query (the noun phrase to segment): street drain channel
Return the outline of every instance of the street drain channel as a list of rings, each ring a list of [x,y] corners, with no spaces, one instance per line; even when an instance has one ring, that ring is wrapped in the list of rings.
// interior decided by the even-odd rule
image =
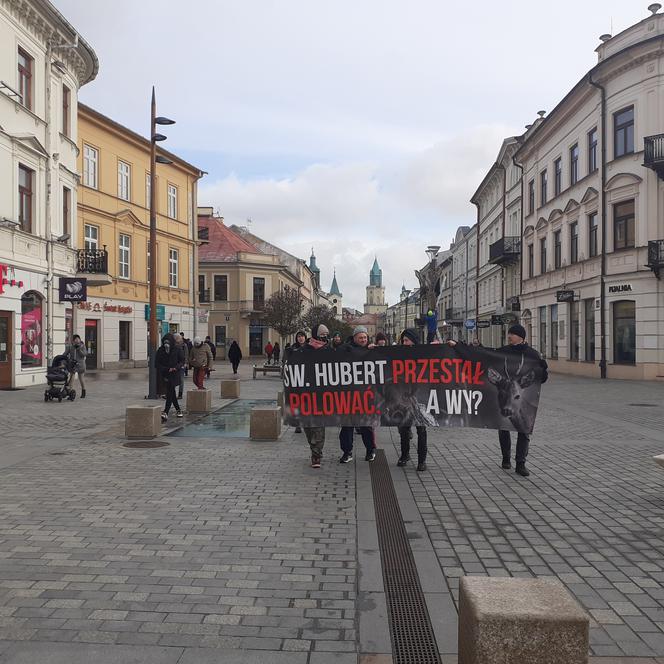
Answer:
[[[128,442],[123,444],[124,447],[132,449],[148,449],[164,447],[170,445],[170,443],[164,441],[156,440],[145,440],[141,441],[134,441]]]
[[[375,508],[377,529],[387,603],[394,664],[441,664],[441,660],[416,567],[391,477],[389,467],[383,450],[376,450],[376,459],[370,466],[370,470]]]
[[[658,404],[646,403],[632,403],[627,405],[635,407],[658,407]]]

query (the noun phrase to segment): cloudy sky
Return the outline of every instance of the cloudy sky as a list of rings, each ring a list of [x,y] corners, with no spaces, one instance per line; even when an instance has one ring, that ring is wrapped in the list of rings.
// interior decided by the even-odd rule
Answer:
[[[324,287],[329,287],[335,266],[345,305],[361,308],[374,254],[378,257],[390,304],[396,300],[402,284],[417,285],[413,270],[427,262],[424,250],[429,243],[448,247],[457,225],[473,223],[476,209],[467,202],[495,158],[503,138],[523,131],[540,110],[550,110],[596,61],[595,51],[600,33],[616,33],[648,15],[647,3],[618,0],[566,0],[545,4],[525,0],[467,3],[439,0],[159,0],[54,0],[55,4],[96,50],[101,65],[97,80],[81,89],[80,99],[145,136],[149,134],[149,99],[151,84],[157,85],[158,112],[176,119],[166,146],[209,173],[200,184],[199,205],[214,205],[229,223],[249,224],[253,232],[304,258],[314,245]]]

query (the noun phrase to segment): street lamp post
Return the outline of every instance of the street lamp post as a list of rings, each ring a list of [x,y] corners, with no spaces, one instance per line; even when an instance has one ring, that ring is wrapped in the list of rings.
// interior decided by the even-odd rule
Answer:
[[[156,246],[157,236],[156,213],[156,163],[169,164],[173,161],[156,154],[156,142],[166,140],[166,136],[156,132],[156,125],[170,125],[176,122],[165,117],[156,116],[156,107],[155,90],[152,86],[150,134],[151,140],[150,173],[150,199],[149,203],[150,211],[149,260],[150,275],[149,280],[149,327],[148,344],[149,384],[148,399],[159,399],[157,372],[155,362],[158,335],[157,318],[157,263]]]

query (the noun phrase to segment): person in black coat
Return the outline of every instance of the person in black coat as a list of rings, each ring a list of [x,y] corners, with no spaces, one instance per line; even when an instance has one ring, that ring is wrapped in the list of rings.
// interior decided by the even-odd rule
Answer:
[[[242,353],[237,341],[233,340],[229,348],[228,353],[228,358],[232,365],[234,375],[238,373],[239,364],[242,358]]]
[[[155,365],[159,375],[166,387],[166,402],[164,410],[161,414],[162,421],[167,421],[171,405],[175,407],[177,417],[183,417],[177,398],[176,389],[181,383],[181,372],[183,365],[182,355],[176,345],[174,338],[171,334],[167,334],[162,338],[162,343],[156,354]]]

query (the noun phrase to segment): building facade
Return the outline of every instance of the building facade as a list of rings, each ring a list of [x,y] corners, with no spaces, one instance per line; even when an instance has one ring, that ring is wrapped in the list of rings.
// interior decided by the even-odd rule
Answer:
[[[656,13],[660,6],[652,5],[653,14],[614,37],[606,34],[597,50],[598,62],[574,87],[544,120],[536,123],[526,134],[514,157],[524,170],[524,189],[522,319],[534,346],[547,357],[553,371],[613,378],[652,379],[664,376],[664,291],[658,270],[664,266],[664,195],[662,166],[664,157],[664,15]]]
[[[88,353],[87,364],[89,369],[147,366],[149,304],[149,251],[150,141],[81,103],[78,115],[79,170],[82,174],[77,204],[80,275],[88,279],[88,299],[76,306],[74,328],[84,340]],[[167,157],[172,163],[158,165],[156,184],[157,254],[157,315],[160,334],[177,331],[190,338],[200,331],[195,309],[196,250],[195,214],[197,183],[203,172],[171,153],[158,149],[158,154]]]
[[[452,255],[451,278],[451,307],[446,310],[443,325],[443,332],[446,336],[454,339],[471,340],[474,333],[474,328],[467,328],[466,322],[475,320],[476,312],[477,224],[471,227],[463,226],[458,228],[451,249]]]
[[[421,315],[421,306],[420,289],[416,288],[412,291],[408,289],[403,285],[398,302],[388,307],[385,313],[384,332],[391,343],[398,343],[401,332],[405,329],[417,327],[416,321]]]
[[[48,0],[0,0],[0,388],[22,387],[45,381],[46,365],[62,351],[71,332],[71,305],[59,302],[59,283],[61,278],[76,276],[76,256],[74,248],[78,230],[76,216],[78,174],[77,161],[77,101],[79,88],[94,79],[99,68],[95,52]]]

